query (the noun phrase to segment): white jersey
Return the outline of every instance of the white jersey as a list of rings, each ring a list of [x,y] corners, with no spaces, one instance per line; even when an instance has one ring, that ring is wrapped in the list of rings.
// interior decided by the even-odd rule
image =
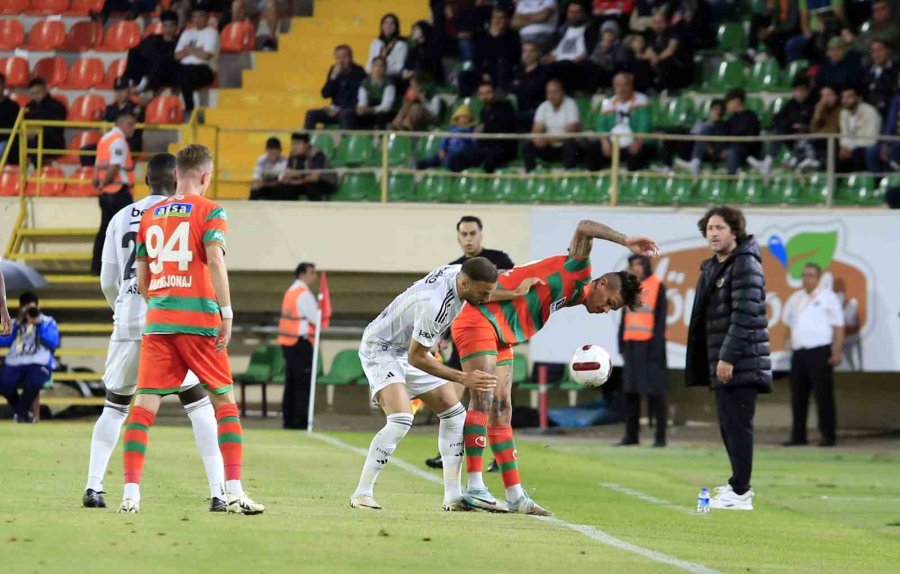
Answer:
[[[112,266],[118,273],[117,283],[118,289],[114,311],[114,327],[111,339],[115,341],[140,341],[147,313],[147,306],[138,289],[136,273],[135,252],[135,241],[142,214],[148,209],[166,198],[161,195],[150,195],[119,211],[111,220],[107,230],[102,257],[104,267]]]
[[[380,351],[400,355],[406,355],[413,339],[426,348],[432,348],[459,313],[464,303],[457,293],[456,280],[462,265],[450,265],[436,269],[401,293],[391,303],[377,318],[368,325],[363,335],[361,348],[368,347],[370,351]]]

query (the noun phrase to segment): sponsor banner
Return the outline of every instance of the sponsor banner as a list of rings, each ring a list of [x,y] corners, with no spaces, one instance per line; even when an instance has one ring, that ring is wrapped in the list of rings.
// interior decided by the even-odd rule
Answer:
[[[748,232],[755,235],[760,245],[767,285],[767,310],[775,370],[787,370],[790,363],[789,333],[784,321],[786,303],[791,294],[801,289],[801,272],[805,263],[816,263],[824,269],[823,283],[834,290],[844,305],[846,329],[843,370],[900,371],[900,271],[895,240],[898,219],[889,212],[868,213],[791,211],[750,211],[746,213]],[[654,271],[666,285],[668,306],[667,341],[669,368],[683,368],[689,321],[701,262],[712,255],[696,225],[703,212],[624,211],[620,210],[570,211],[535,208],[531,216],[531,252],[534,259],[565,253],[578,222],[588,217],[629,235],[647,235],[659,243],[662,255],[653,261]],[[610,351],[615,365],[621,365],[617,340],[621,312],[589,316],[583,306],[559,310],[531,342],[530,353],[535,360],[567,363],[575,349],[584,344],[599,344]],[[623,247],[595,240],[592,255],[593,276],[626,268],[629,252]]]

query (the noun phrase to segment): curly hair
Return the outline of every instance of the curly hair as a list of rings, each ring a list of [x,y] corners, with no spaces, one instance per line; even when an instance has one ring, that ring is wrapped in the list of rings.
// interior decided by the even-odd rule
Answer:
[[[739,208],[728,206],[719,206],[709,209],[703,217],[698,222],[698,228],[705,239],[708,223],[711,217],[716,216],[721,217],[729,227],[737,239],[743,239],[746,235],[746,221],[742,212]]]

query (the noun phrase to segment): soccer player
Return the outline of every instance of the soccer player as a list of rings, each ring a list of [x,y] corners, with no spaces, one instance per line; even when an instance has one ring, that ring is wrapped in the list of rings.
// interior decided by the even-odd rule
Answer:
[[[232,388],[232,377],[226,349],[231,337],[233,319],[228,278],[224,260],[227,227],[225,210],[214,202],[203,197],[212,179],[212,155],[205,146],[191,144],[179,151],[176,157],[176,194],[156,204],[142,216],[136,239],[137,285],[148,306],[138,372],[137,396],[126,425],[124,454],[125,486],[120,512],[139,512],[139,489],[150,429],[159,407],[162,395],[177,393],[189,370],[194,372],[210,393],[217,421],[218,441],[224,464],[227,512],[259,515],[266,508],[248,497],[241,485],[242,429]]]
[[[130,402],[135,392],[142,331],[148,307],[137,289],[135,258],[135,241],[141,217],[145,211],[175,193],[175,156],[161,152],[148,161],[146,181],[151,195],[117,212],[108,226],[102,252],[101,289],[114,313],[114,329],[110,339],[103,381],[107,391],[104,409],[93,430],[87,482],[83,496],[83,506],[90,508],[105,508],[103,481],[112,452],[119,439],[122,424],[128,415]],[[222,512],[226,510],[223,462],[217,442],[216,422],[212,405],[194,373],[188,373],[180,388],[179,397],[190,420],[210,485],[210,512]]]
[[[465,423],[465,447],[468,484],[462,505],[483,510],[539,515],[551,515],[524,492],[520,483],[511,423],[512,412],[510,399],[513,356],[512,347],[527,341],[546,324],[552,313],[564,307],[584,305],[589,313],[604,313],[626,306],[632,308],[640,305],[640,284],[636,277],[626,272],[607,273],[595,280],[591,279],[590,256],[593,238],[607,240],[627,247],[636,254],[650,256],[659,252],[656,243],[649,239],[628,237],[597,222],[585,220],[579,223],[566,255],[556,256],[514,268],[499,277],[500,287],[518,283],[523,276],[543,279],[523,297],[513,301],[466,306],[452,325],[452,337],[459,350],[463,371],[495,374],[499,378],[495,390],[473,390]],[[500,467],[506,492],[506,505],[497,502],[484,485],[482,474],[483,452],[488,442]]]
[[[372,402],[381,407],[387,418],[385,425],[372,440],[358,485],[349,502],[352,508],[379,510],[383,507],[374,500],[374,486],[378,476],[399,443],[406,435],[413,422],[410,397],[419,397],[439,418],[439,451],[443,458],[444,510],[461,510],[460,472],[463,453],[463,423],[466,412],[450,382],[460,383],[474,391],[489,392],[496,384],[496,376],[477,370],[463,372],[441,364],[430,352],[466,302],[476,304],[494,300],[507,300],[524,295],[537,279],[526,278],[512,291],[496,291],[498,274],[496,267],[485,258],[475,257],[460,265],[451,265],[438,268],[397,296],[383,312],[367,326],[361,341],[359,355],[370,386]]]

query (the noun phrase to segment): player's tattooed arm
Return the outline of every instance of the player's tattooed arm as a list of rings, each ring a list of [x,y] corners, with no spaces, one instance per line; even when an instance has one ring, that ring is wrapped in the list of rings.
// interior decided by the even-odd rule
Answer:
[[[569,248],[569,254],[574,257],[590,257],[593,239],[600,239],[626,246],[633,252],[640,255],[653,256],[658,255],[658,245],[649,238],[639,237],[629,237],[603,224],[589,220],[582,220],[578,225]]]
[[[473,390],[482,391],[491,391],[497,386],[497,376],[480,371],[468,373],[456,370],[441,363],[430,353],[430,349],[412,339],[408,353],[408,361],[410,365],[425,372],[441,379],[459,383]]]
[[[516,299],[526,295],[535,284],[544,284],[544,281],[537,277],[525,278],[515,290],[498,289],[494,290],[489,296],[488,302],[498,302]]]

